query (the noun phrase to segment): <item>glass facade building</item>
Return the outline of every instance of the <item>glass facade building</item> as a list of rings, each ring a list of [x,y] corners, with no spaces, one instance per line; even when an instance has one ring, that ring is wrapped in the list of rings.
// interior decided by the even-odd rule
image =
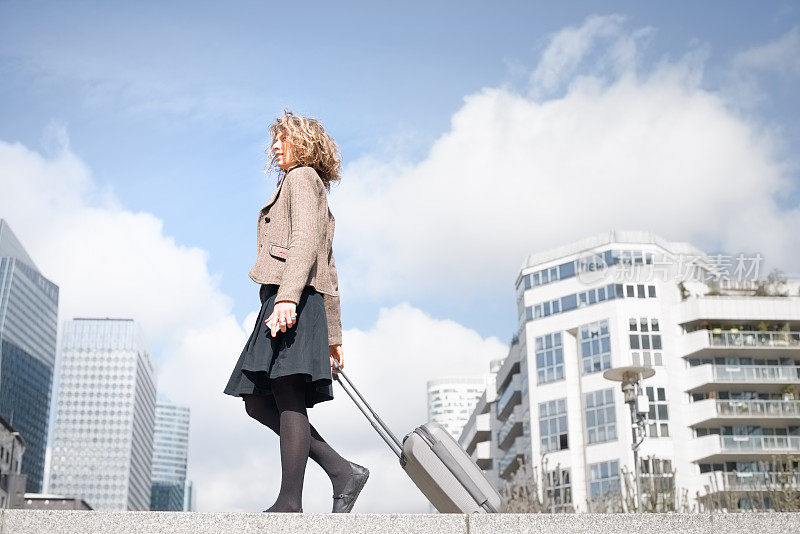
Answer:
[[[50,399],[56,355],[57,320],[59,291],[57,286],[42,275],[6,222],[0,218],[0,413],[22,436],[26,444],[26,450],[22,460],[22,473],[27,475],[27,491],[42,492]]]
[[[59,391],[55,433],[52,451],[49,488],[51,492],[84,498],[95,510],[149,510],[151,495],[151,472],[156,396],[154,369],[138,325],[131,319],[74,319],[65,323],[62,337]]]
[[[174,511],[184,510],[190,416],[189,408],[160,401],[156,404],[152,472],[152,481],[151,510]]]
[[[153,481],[152,484],[150,508],[154,511],[183,511],[184,499],[184,492],[185,488],[183,483]]]

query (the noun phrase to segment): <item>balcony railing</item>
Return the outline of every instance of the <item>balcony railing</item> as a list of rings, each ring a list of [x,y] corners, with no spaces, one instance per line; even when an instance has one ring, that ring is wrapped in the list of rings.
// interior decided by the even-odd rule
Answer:
[[[800,331],[756,331],[746,330],[742,331],[730,330],[711,330],[709,333],[709,339],[712,346],[717,347],[796,347],[800,348]]]
[[[495,385],[498,392],[505,387],[508,381],[512,379],[513,376],[519,372],[521,355],[519,350],[512,350],[504,360],[495,378]]]
[[[505,477],[508,474],[512,473],[516,470],[512,464],[515,464],[518,457],[521,456],[522,452],[518,447],[518,443],[514,443],[500,459],[498,462],[498,473],[501,477]]]
[[[516,417],[513,411],[508,418],[501,426],[498,431],[497,435],[498,443],[502,443],[505,439],[516,422]]]
[[[471,457],[482,470],[491,470],[493,458],[491,452],[491,442],[485,441],[477,444],[471,456]]]
[[[502,419],[512,402],[515,404],[521,400],[521,375],[518,373],[513,376],[496,402],[497,417]]]
[[[800,381],[800,366],[790,365],[781,366],[779,365],[761,366],[753,365],[740,365],[736,366],[722,365],[712,365],[714,380],[721,382],[787,382]]]
[[[752,417],[800,417],[800,401],[794,400],[716,400],[717,416]]]
[[[522,406],[517,405],[511,412],[508,418],[499,429],[497,433],[497,444],[499,448],[505,450],[509,445],[513,444],[513,440],[523,433],[523,420],[525,417],[521,411]]]
[[[784,472],[731,472],[723,473],[719,472],[714,474],[717,485],[719,490],[739,491],[760,490],[780,489],[789,487],[794,488],[800,487],[800,473]]]
[[[778,452],[782,453],[789,452],[796,452],[800,451],[800,436],[748,436],[727,435],[720,436],[722,452],[765,452],[763,453]]]

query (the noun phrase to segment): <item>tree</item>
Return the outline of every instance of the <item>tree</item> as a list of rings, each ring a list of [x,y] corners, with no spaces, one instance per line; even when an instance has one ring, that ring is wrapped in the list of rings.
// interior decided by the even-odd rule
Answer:
[[[787,276],[779,269],[773,269],[767,276],[766,280],[759,280],[756,285],[755,296],[775,296],[784,297],[788,296],[788,292],[786,289]]]

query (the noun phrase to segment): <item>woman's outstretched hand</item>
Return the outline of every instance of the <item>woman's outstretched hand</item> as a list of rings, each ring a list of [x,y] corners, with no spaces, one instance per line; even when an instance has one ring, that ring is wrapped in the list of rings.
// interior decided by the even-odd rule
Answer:
[[[270,328],[271,337],[275,337],[278,331],[282,332],[286,332],[287,328],[291,328],[296,322],[297,315],[296,310],[296,303],[289,301],[280,301],[275,304],[272,312],[265,322],[266,326]]]
[[[341,344],[335,345],[329,345],[330,361],[333,373],[338,373],[338,371],[334,365],[334,361],[338,365],[340,370],[344,367],[343,358],[343,350]]]

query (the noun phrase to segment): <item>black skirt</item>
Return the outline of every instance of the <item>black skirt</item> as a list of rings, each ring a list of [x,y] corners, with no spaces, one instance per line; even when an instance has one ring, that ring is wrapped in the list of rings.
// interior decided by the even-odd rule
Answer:
[[[262,285],[260,291],[262,305],[252,333],[244,348],[224,390],[225,394],[236,396],[248,394],[272,395],[269,379],[294,374],[304,374],[306,379],[305,406],[310,407],[317,403],[333,399],[332,380],[328,342],[327,319],[322,295],[310,286],[306,286],[297,305],[297,316],[295,325],[283,333],[279,331],[273,339],[264,321],[272,314],[278,285]]]

